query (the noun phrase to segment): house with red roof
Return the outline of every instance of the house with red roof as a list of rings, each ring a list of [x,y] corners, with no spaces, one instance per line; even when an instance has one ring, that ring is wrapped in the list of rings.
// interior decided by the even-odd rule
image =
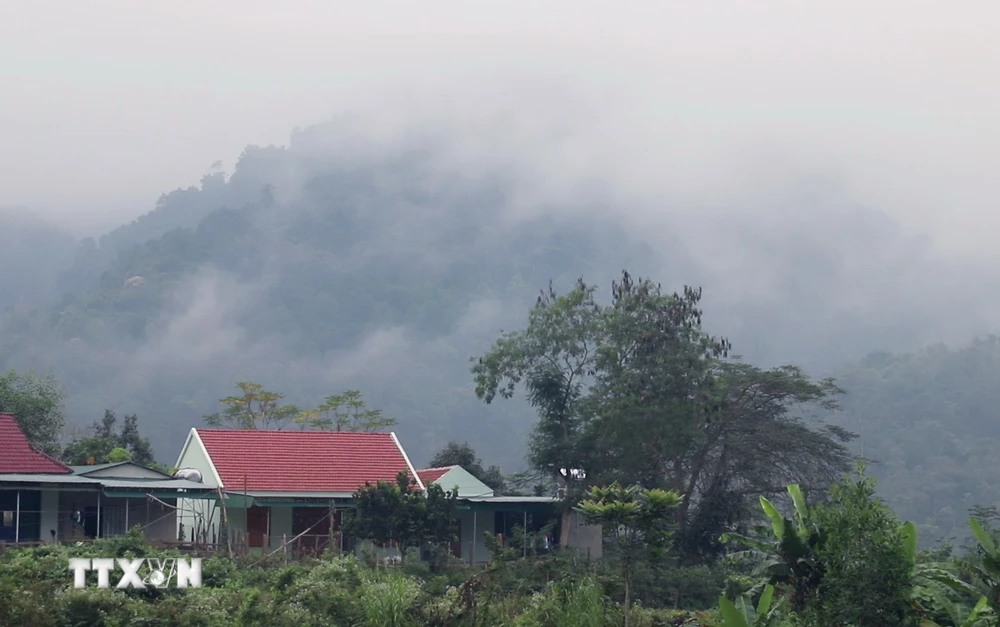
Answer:
[[[192,428],[178,457],[176,468],[197,470],[204,484],[216,488],[223,497],[224,508],[215,508],[204,502],[183,503],[179,519],[180,539],[207,538],[210,542],[225,543],[227,529],[230,539],[253,550],[272,551],[293,542],[294,550],[321,551],[331,540],[344,549],[352,549],[351,539],[340,534],[343,512],[352,508],[353,494],[367,482],[393,481],[401,470],[414,479],[419,490],[425,490],[424,485],[394,433],[212,429]]]
[[[214,492],[197,483],[171,477],[163,473],[128,462],[77,467],[70,467],[33,447],[14,416],[8,413],[0,413],[0,542],[24,543],[73,541],[112,537],[125,533],[131,527],[138,525],[150,541],[171,541],[175,539],[177,496],[182,495],[191,500],[216,497]]]

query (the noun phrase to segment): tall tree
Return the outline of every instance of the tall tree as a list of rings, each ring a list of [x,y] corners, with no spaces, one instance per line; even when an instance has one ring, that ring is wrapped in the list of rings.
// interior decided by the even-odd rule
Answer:
[[[139,433],[138,426],[138,418],[135,414],[125,416],[120,431],[116,431],[117,417],[113,411],[105,410],[104,418],[99,422],[95,421],[92,426],[81,435],[75,438],[63,451],[62,458],[67,464],[78,465],[128,460],[138,464],[149,466],[156,465],[150,440]]]
[[[482,461],[468,442],[460,444],[452,440],[434,456],[430,463],[431,467],[437,468],[455,465],[460,466],[496,492],[503,492],[506,487],[506,480],[499,466],[493,465],[484,468]]]
[[[40,450],[54,456],[59,454],[59,437],[65,422],[63,393],[57,381],[52,376],[43,376],[30,372],[18,372],[12,369],[0,374],[0,412],[13,414],[31,444]]]
[[[800,408],[833,409],[839,389],[829,380],[813,382],[797,368],[787,367],[765,371],[729,358],[730,342],[710,336],[701,329],[700,290],[690,288],[668,295],[650,280],[635,280],[626,272],[612,284],[611,304],[601,305],[594,300],[594,288],[581,281],[568,294],[543,293],[530,313],[527,329],[502,334],[490,351],[473,365],[477,396],[489,404],[498,396],[509,398],[521,384],[540,416],[529,448],[533,467],[565,482],[571,501],[588,485],[617,482],[673,491],[681,496],[677,545],[683,552],[703,556],[720,552],[717,536],[750,516],[748,504],[757,496],[782,492],[789,481],[822,487],[850,466],[850,455],[843,443],[853,435],[840,429],[809,427]]]
[[[236,384],[241,394],[220,399],[220,403],[224,406],[224,411],[205,416],[206,423],[214,427],[226,426],[239,429],[280,429],[299,416],[301,412],[296,406],[279,402],[284,398],[283,394],[265,390],[263,385],[249,382],[240,382]]]

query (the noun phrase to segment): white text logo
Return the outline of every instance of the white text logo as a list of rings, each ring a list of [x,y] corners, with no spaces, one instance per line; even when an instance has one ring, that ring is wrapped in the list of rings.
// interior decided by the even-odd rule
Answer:
[[[129,588],[144,589],[148,587],[159,588],[167,588],[172,578],[177,588],[201,588],[201,558],[182,559],[170,558],[165,559],[141,558],[132,560],[121,558],[114,559],[108,558],[91,559],[87,558],[69,559],[69,568],[74,574],[74,588],[84,588],[86,584],[86,572],[95,570],[98,575],[98,588],[110,588],[111,574],[117,566],[123,573],[115,587],[119,589]]]

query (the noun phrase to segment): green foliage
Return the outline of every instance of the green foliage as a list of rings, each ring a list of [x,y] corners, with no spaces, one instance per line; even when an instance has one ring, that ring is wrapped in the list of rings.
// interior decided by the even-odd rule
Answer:
[[[774,594],[775,588],[769,584],[764,587],[755,608],[751,594],[741,594],[735,604],[723,596],[719,602],[719,607],[723,620],[723,627],[775,627],[780,624],[781,618],[780,608],[785,599],[778,599],[775,603]]]
[[[21,372],[12,369],[0,373],[0,413],[12,413],[31,444],[40,450],[54,456],[58,455],[59,437],[65,421],[62,389],[53,377],[38,375],[32,372]]]
[[[680,497],[675,493],[657,489],[642,489],[637,486],[624,486],[614,483],[605,487],[594,486],[583,501],[576,508],[587,523],[601,526],[604,532],[612,538],[621,567],[621,573],[624,586],[624,601],[625,623],[627,627],[631,603],[631,585],[636,563],[645,553],[660,554],[667,548],[673,511],[680,506]]]
[[[243,429],[267,429],[284,427],[301,412],[295,405],[280,404],[285,395],[265,390],[263,385],[249,382],[239,382],[235,385],[240,391],[241,395],[222,398],[219,402],[225,407],[222,412],[207,415],[203,418],[209,426]]]
[[[879,627],[915,625],[917,621],[911,611],[913,542],[904,535],[893,513],[875,494],[875,480],[861,476],[857,480],[846,479],[832,489],[830,501],[815,508],[814,523],[825,533],[825,541],[816,549],[824,574],[817,593],[804,614],[805,624],[820,627],[833,624]]]
[[[310,412],[305,412],[296,421],[303,426],[311,423],[314,428],[325,429],[331,429],[335,431],[362,431],[366,432],[379,431],[398,423],[395,419],[383,415],[382,410],[367,408],[360,390],[348,390],[342,394],[328,396],[322,404],[317,409]]]
[[[408,548],[444,544],[454,540],[457,533],[456,495],[452,492],[446,492],[436,485],[426,486],[426,493],[415,490],[416,482],[405,472],[400,472],[395,483],[380,481],[373,485],[368,483],[354,494],[355,512],[344,524],[344,533],[385,546],[393,543],[399,547],[401,555],[405,557]]]
[[[760,504],[765,515],[770,522],[770,526],[757,526],[753,537],[726,533],[720,540],[725,543],[734,540],[746,546],[749,550],[732,553],[730,559],[750,559],[758,562],[755,573],[764,577],[766,583],[788,591],[792,610],[799,612],[804,611],[815,596],[826,573],[826,566],[819,555],[828,538],[827,531],[820,527],[799,486],[789,485],[787,491],[794,508],[794,521],[786,517],[765,497],[760,497]]]
[[[75,438],[63,451],[61,457],[64,462],[71,465],[86,465],[90,463],[101,463],[131,461],[137,464],[152,467],[156,466],[149,438],[142,437],[138,429],[138,419],[136,415],[126,415],[121,430],[116,432],[117,416],[111,410],[105,410],[105,415],[101,422],[96,422],[82,435]]]
[[[676,512],[678,552],[692,562],[715,558],[723,549],[716,540],[722,532],[742,526],[752,516],[747,506],[751,498],[772,494],[791,481],[821,491],[849,467],[850,455],[844,444],[853,436],[844,430],[807,424],[800,408],[832,409],[841,390],[830,380],[812,382],[800,369],[788,366],[767,371],[726,358],[731,347],[727,340],[714,338],[701,330],[700,291],[690,288],[668,296],[649,280],[635,280],[626,272],[612,285],[613,301],[607,306],[595,302],[594,287],[579,281],[575,289],[561,296],[551,288],[538,299],[524,330],[504,333],[473,366],[478,397],[490,404],[497,396],[510,398],[521,384],[539,416],[530,447],[530,460],[535,469],[565,484],[570,502],[578,498],[585,485],[618,482],[676,491],[682,497]]]

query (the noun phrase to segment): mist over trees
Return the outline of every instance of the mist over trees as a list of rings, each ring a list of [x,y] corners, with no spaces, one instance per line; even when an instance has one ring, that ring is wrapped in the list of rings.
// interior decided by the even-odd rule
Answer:
[[[394,428],[418,465],[426,464],[447,442],[468,442],[486,470],[495,465],[497,480],[524,468],[538,414],[524,398],[487,405],[478,400],[467,359],[487,353],[502,329],[522,329],[542,287],[566,295],[584,276],[595,307],[610,307],[617,297],[608,288],[623,268],[663,284],[665,293],[700,285],[705,332],[726,337],[741,360],[718,367],[731,395],[750,387],[779,387],[793,400],[817,400],[816,418],[860,436],[844,446],[873,460],[880,488],[902,515],[923,525],[921,538],[964,534],[967,508],[1000,500],[988,481],[999,354],[992,338],[966,343],[991,331],[997,273],[943,258],[923,238],[912,236],[876,210],[854,205],[828,190],[805,187],[738,207],[672,213],[667,207],[629,206],[589,188],[572,198],[525,200],[521,182],[530,176],[512,164],[502,167],[456,165],[446,137],[428,133],[385,144],[363,139],[332,121],[296,132],[287,146],[248,146],[230,174],[215,168],[195,186],[163,194],[152,211],[97,238],[76,241],[60,229],[5,211],[0,236],[0,368],[53,374],[65,392],[65,415],[69,425],[90,425],[108,410],[138,416],[159,460],[171,462],[189,427],[216,411],[235,381],[255,381],[299,407],[321,408],[332,390],[359,390],[368,404],[399,420]],[[666,214],[665,226],[644,228],[628,216]],[[625,446],[605,431],[599,440],[609,448]],[[944,340],[954,348],[924,348]],[[822,405],[835,396],[839,410]]]

